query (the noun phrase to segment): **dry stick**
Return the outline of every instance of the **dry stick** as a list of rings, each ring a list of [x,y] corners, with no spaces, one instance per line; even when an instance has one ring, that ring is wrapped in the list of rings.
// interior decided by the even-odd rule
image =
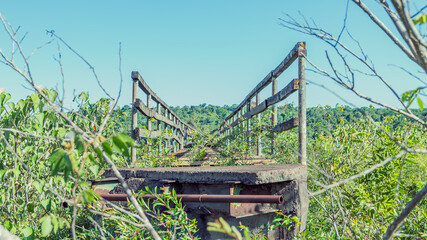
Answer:
[[[405,46],[403,44],[387,27],[362,1],[358,0],[352,0],[355,4],[359,6],[371,19],[395,44],[412,60],[415,61],[415,58],[409,49]]]
[[[371,117],[367,115],[363,112],[362,112],[367,118],[368,120],[380,129],[381,129],[384,134],[394,142],[394,143],[407,152],[412,153],[427,153],[427,149],[414,149],[408,148],[400,143],[400,142],[393,137],[386,131],[374,121]]]
[[[62,59],[61,49],[59,43],[58,44],[58,59],[54,59],[58,62],[60,69],[62,81],[62,93],[61,106],[61,110],[63,110],[64,101],[65,97],[65,77],[63,68]]]
[[[281,25],[291,29],[308,35],[312,35],[324,41],[333,47],[337,52],[340,56],[349,71],[352,72],[347,63],[343,55],[339,51],[336,45],[332,44],[331,41],[337,44],[367,67],[374,75],[380,79],[395,96],[398,101],[407,109],[410,114],[412,114],[415,120],[414,116],[402,101],[397,93],[385,79],[380,75],[376,71],[372,64],[367,63],[365,59],[362,58],[352,51],[345,45],[341,42],[337,40],[330,34],[321,29],[314,28],[309,26],[310,25],[305,26],[300,24],[294,20],[291,22],[283,19],[279,19],[282,21],[295,27],[299,28],[304,30],[295,29],[283,24]],[[329,74],[324,74],[336,82],[340,85],[356,93],[354,89],[354,83],[352,87],[351,87],[344,83],[338,75],[336,79]],[[310,63],[315,67],[314,64]],[[318,33],[320,31],[321,35]],[[326,71],[323,72],[327,73]],[[357,96],[361,97],[360,95]]]
[[[426,56],[426,49],[419,48],[422,47],[427,47],[427,45],[423,38],[417,29],[409,13],[407,5],[407,3],[405,7],[405,3],[401,0],[395,1],[397,0],[391,0],[391,1],[395,8],[397,12],[397,14],[402,22],[406,30],[409,37],[410,42],[413,43],[417,58],[421,56],[427,57]],[[424,62],[425,65],[427,63],[426,59],[418,59]]]
[[[407,217],[409,214],[419,203],[426,195],[427,193],[427,183],[412,199],[407,205],[401,212],[398,217],[394,220],[392,224],[390,224],[384,236],[383,235],[383,240],[386,240],[391,239],[397,229],[399,228],[402,223]]]
[[[400,69],[405,72],[409,75],[422,83],[422,84],[427,85],[427,82],[426,82],[419,77],[409,71],[403,67],[393,64],[389,64],[387,65],[392,66]]]
[[[104,159],[110,167],[119,181],[122,185],[131,203],[132,203],[142,219],[150,233],[152,234],[153,238],[157,240],[161,240],[160,236],[158,234],[151,224],[150,222],[144,213],[141,207],[137,201],[131,190],[129,188],[126,182],[119,171],[115,165],[107,155],[103,151],[103,155]]]
[[[70,124],[75,131],[81,134],[85,137],[87,142],[93,142],[93,139],[89,136],[70,119],[64,113],[59,110],[57,106],[52,103],[43,92],[38,89],[33,82],[31,73],[29,67],[28,61],[25,60],[25,56],[20,45],[10,32],[6,26],[3,18],[0,14],[0,19],[2,20],[3,24],[11,39],[16,43],[22,57],[23,57],[27,67],[29,76],[24,73],[12,62],[0,51],[0,53],[2,56],[12,69],[19,73],[26,81],[32,85],[35,90],[39,93],[52,108],[56,112],[66,121]],[[155,240],[161,240],[161,238],[153,227],[144,213],[141,207],[138,203],[136,199],[133,195],[125,181],[113,162],[104,152],[103,155],[104,159],[113,171],[121,183],[126,192],[128,196],[138,213],[144,221],[143,220],[144,225],[148,230]],[[93,144],[95,148],[99,148],[99,144]],[[88,62],[84,60],[86,63]],[[59,40],[63,41],[62,39]]]
[[[377,105],[384,107],[401,114],[414,120],[427,127],[427,123],[415,115],[411,113],[406,112],[399,109],[386,104],[380,102],[364,95],[352,88],[351,88],[344,83],[336,79],[327,72],[323,70],[318,67],[307,58],[307,61],[322,75],[330,78],[340,85],[346,88],[354,93],[361,98],[366,100]]]
[[[38,138],[50,140],[62,140],[59,138],[46,136],[42,136],[30,133],[20,131],[15,129],[7,128],[0,128],[0,131],[4,131],[17,133],[21,135],[33,137],[31,138]]]
[[[33,52],[27,57],[26,58],[27,62],[32,55],[33,55],[39,50],[47,45],[48,45],[54,41],[55,40],[51,40],[49,41],[33,50]]]
[[[113,110],[117,104],[118,100],[120,99],[122,87],[123,80],[122,69],[122,64],[121,47],[121,43],[119,43],[119,68],[120,82],[118,94],[117,98],[114,100],[113,104],[109,110],[104,120],[99,128],[98,135],[99,137],[102,133],[103,129],[105,126],[111,115]]]
[[[100,238],[103,240],[108,240],[105,237],[103,230],[99,224],[89,216],[88,217],[88,218],[93,225],[99,230],[101,235]]]
[[[353,180],[366,175],[383,166],[389,162],[395,159],[397,159],[401,157],[408,152],[404,150],[403,149],[400,153],[392,157],[388,158],[383,161],[379,163],[374,165],[368,169],[364,171],[352,176],[348,178],[335,183],[329,185],[323,189],[313,193],[309,194],[309,197],[311,197],[322,193],[330,189],[338,186]]]
[[[410,153],[427,153],[427,149],[412,149],[402,145],[394,138],[385,131],[384,130],[383,128],[374,121],[373,122],[372,118],[367,115],[366,114],[365,112],[361,111],[361,113],[365,115],[367,118],[369,120],[378,128],[382,130],[384,133],[386,135],[392,140],[401,148],[407,152]],[[323,85],[315,83],[310,81],[311,84],[316,85],[323,88],[336,96],[351,106],[355,107],[356,106],[346,100],[342,97],[328,88]],[[426,126],[425,124],[421,123],[422,125]],[[315,67],[317,67],[313,65],[313,64],[311,65]],[[417,119],[413,119],[416,120],[417,122]]]
[[[395,96],[398,101],[406,108],[405,104],[402,101],[397,93],[391,86],[382,76],[377,73],[374,67],[370,64],[366,62],[367,61],[355,53],[340,41],[335,39],[331,34],[330,36],[330,40],[334,42],[343,48],[343,49],[354,57],[362,63],[377,77],[378,77]],[[333,46],[337,53],[340,57],[348,70],[353,74],[352,70],[351,69],[347,63],[344,56],[341,53],[336,46]],[[341,82],[345,84],[349,89],[354,89],[354,85],[353,83],[353,87],[350,87],[341,80]],[[317,37],[319,37],[315,32],[311,32],[311,34]],[[329,58],[329,56],[327,56],[328,60],[332,66],[332,63]],[[337,76],[337,80],[341,78]],[[306,27],[310,28],[309,26]]]
[[[335,233],[337,236],[339,240],[341,238],[339,234],[338,229],[336,222],[337,218],[336,219],[336,214],[334,210],[334,200],[336,200],[332,197],[333,193],[333,190],[331,190],[332,191],[329,191],[330,196],[331,194],[331,202],[330,200],[331,208],[331,212],[330,217],[333,223],[334,228],[335,232]]]
[[[53,30],[51,31],[47,31],[47,32],[58,39],[66,46],[83,61],[88,65],[94,76],[98,84],[98,85],[102,90],[110,99],[114,99],[115,98],[111,97],[102,85],[95,71],[95,68],[84,58],[78,53],[62,39],[62,38],[55,34]]]
[[[102,132],[108,120],[109,120],[114,109],[117,104],[118,100],[118,98],[116,98],[113,103],[108,112],[107,115],[106,115],[104,120],[99,128],[99,130],[97,136],[101,136],[102,134]]]
[[[128,211],[107,200],[105,199],[103,199],[103,203],[104,202],[108,205],[109,205],[115,209],[121,212],[126,215],[131,216],[141,221],[143,221],[139,215],[138,217],[138,215]]]
[[[81,207],[84,209],[94,214],[109,218],[114,219],[119,221],[124,222],[139,228],[146,228],[148,227],[144,224],[139,224],[128,220],[122,217],[117,216],[113,215],[98,211],[88,208]]]
[[[74,207],[73,209],[72,218],[72,222],[71,227],[73,240],[76,240],[77,239],[76,234],[75,227],[77,215],[77,207]],[[75,190],[73,190],[73,198],[75,198]]]

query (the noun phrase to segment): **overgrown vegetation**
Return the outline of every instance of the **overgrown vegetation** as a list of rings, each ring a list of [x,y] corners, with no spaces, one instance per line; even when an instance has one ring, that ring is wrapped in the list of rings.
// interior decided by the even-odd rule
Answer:
[[[2,225],[12,232],[28,239],[43,237],[62,239],[71,237],[73,207],[66,209],[61,208],[63,200],[75,198],[84,207],[76,216],[76,234],[82,238],[104,236],[108,238],[122,238],[150,236],[142,225],[125,223],[123,218],[132,223],[138,219],[132,215],[102,210],[96,203],[99,198],[90,188],[87,179],[100,178],[99,171],[109,167],[102,159],[100,150],[105,151],[118,166],[130,166],[127,149],[121,147],[120,141],[126,144],[126,138],[116,131],[126,125],[126,111],[114,111],[113,116],[107,123],[102,136],[96,139],[101,143],[100,149],[84,143],[81,135],[72,131],[65,121],[60,119],[37,93],[15,103],[10,102],[8,93],[1,93],[0,98],[2,137],[0,148],[0,177],[1,181],[0,198]],[[388,221],[394,218],[407,201],[427,182],[427,162],[425,156],[409,153],[397,159],[365,176],[311,198],[309,218],[306,231],[300,234],[302,239],[335,238],[339,237],[356,238],[362,237],[377,238],[384,232]],[[400,149],[391,138],[406,139],[413,148],[427,146],[425,130],[418,125],[381,109],[368,108],[378,120],[371,122],[362,117],[344,118],[337,122],[337,116],[354,116],[355,109],[345,108],[316,107],[309,110],[311,120],[313,115],[319,117],[308,124],[310,131],[316,131],[309,139],[309,158],[317,166],[324,170],[327,177],[314,169],[310,170],[309,189],[313,192],[322,189],[321,185],[328,185],[358,173],[397,153]],[[171,238],[173,233],[194,239],[196,230],[194,220],[187,219],[181,203],[172,194],[160,197],[154,205],[139,201],[152,217],[153,226],[160,230],[162,238]],[[87,132],[98,130],[109,109],[109,100],[102,99],[95,103],[89,103],[87,93],[82,93],[74,100],[80,103],[78,111],[65,113]],[[161,139],[146,139],[138,148],[138,155],[146,159],[145,166],[166,166],[176,164],[174,158],[165,158],[171,150],[164,148],[159,150],[159,144],[164,145]],[[248,142],[243,132],[246,127],[241,126],[235,129],[235,137],[218,142],[217,146],[223,149],[224,158],[232,159],[242,159],[246,149],[253,154],[255,142]],[[274,158],[281,163],[296,162],[297,131],[289,131],[278,135],[274,143],[275,149]],[[400,234],[423,238],[427,230],[427,204],[425,200],[412,212]],[[253,132],[250,139],[263,138],[265,154],[270,154],[270,137],[268,132]],[[96,224],[98,216],[94,210],[119,217],[105,221],[102,230]],[[207,135],[195,135],[194,148],[201,148],[214,137]],[[56,91],[44,89],[52,102],[56,97]],[[264,115],[265,124],[269,124],[269,112]],[[314,130],[313,122],[317,123],[316,127],[322,130]],[[425,110],[419,114],[425,119]],[[55,189],[57,196],[48,189]],[[252,234],[246,230],[244,235]],[[189,117],[194,114],[189,110]],[[379,128],[377,124],[385,127]]]

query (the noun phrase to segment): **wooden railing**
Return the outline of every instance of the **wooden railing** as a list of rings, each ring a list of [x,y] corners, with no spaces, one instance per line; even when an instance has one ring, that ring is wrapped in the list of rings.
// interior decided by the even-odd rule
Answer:
[[[305,77],[306,61],[306,46],[305,42],[298,42],[295,46],[281,63],[262,80],[246,97],[225,120],[223,124],[215,131],[224,136],[230,135],[233,128],[243,122],[247,122],[247,132],[250,133],[250,119],[256,115],[260,121],[261,114],[271,106],[273,111],[271,126],[271,130],[276,133],[292,129],[299,126],[299,162],[306,165],[306,144],[307,140],[306,133],[306,81]],[[298,116],[281,123],[277,124],[277,104],[286,98],[298,90]],[[292,80],[280,91],[277,90],[277,78],[298,58],[298,78]],[[272,82],[272,95],[263,101],[260,101],[260,92],[270,84]],[[261,156],[261,137],[257,138],[257,156]],[[256,98],[255,104],[251,104],[251,99]]]
[[[188,142],[188,130],[195,130],[190,125],[182,121],[170,107],[152,91],[137,71],[133,71],[131,75],[133,82],[132,107],[132,138],[136,140],[139,137],[151,137],[156,138],[162,135],[163,130],[171,129],[172,136],[168,137],[165,134],[168,144],[173,144],[173,150],[182,149]],[[142,129],[138,127],[138,121],[137,117],[138,111],[148,118],[147,119],[146,129]],[[146,94],[147,100],[147,104],[145,105],[138,96],[138,89],[140,89]],[[133,147],[131,157],[133,163],[136,159],[136,151]],[[157,129],[153,131],[152,126],[153,120],[157,122]],[[152,101],[157,102],[156,110],[152,109]]]

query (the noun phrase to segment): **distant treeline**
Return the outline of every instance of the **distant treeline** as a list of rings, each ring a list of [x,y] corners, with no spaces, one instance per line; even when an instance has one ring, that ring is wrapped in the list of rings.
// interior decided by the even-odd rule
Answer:
[[[355,108],[338,105],[334,107],[328,106],[320,107],[322,106],[307,108],[307,125],[308,135],[314,137],[321,133],[327,133],[339,123],[353,123],[368,116],[377,122],[382,121],[387,117],[393,117],[390,121],[391,126],[394,127],[405,124],[405,118],[390,109],[369,107]],[[220,126],[224,120],[234,109],[238,105],[231,105],[217,106],[203,103],[197,106],[171,107],[172,110],[184,121],[204,132],[210,132]],[[297,116],[298,108],[291,104],[278,107],[278,123],[283,122],[293,117]],[[126,113],[126,116],[119,117],[119,121],[124,128],[130,131],[131,117],[131,107],[127,105],[121,108],[122,112]],[[427,120],[427,110],[420,111],[419,109],[413,109],[412,112],[422,119]],[[146,119],[142,114],[138,114],[138,122],[140,126],[146,126]],[[264,115],[264,120],[268,115],[268,111]]]

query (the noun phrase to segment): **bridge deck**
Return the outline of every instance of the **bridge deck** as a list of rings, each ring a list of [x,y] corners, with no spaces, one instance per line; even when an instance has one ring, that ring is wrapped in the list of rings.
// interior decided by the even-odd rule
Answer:
[[[236,159],[238,160],[230,159],[225,159],[221,157],[220,151],[212,148],[207,147],[205,151],[206,153],[204,157],[200,159],[195,160],[195,158],[190,150],[191,149],[183,149],[171,154],[177,158],[178,162],[177,166],[183,167],[188,166],[208,166],[229,165],[263,165],[276,163],[274,159],[270,159],[262,158],[254,156],[248,156],[244,159]]]

